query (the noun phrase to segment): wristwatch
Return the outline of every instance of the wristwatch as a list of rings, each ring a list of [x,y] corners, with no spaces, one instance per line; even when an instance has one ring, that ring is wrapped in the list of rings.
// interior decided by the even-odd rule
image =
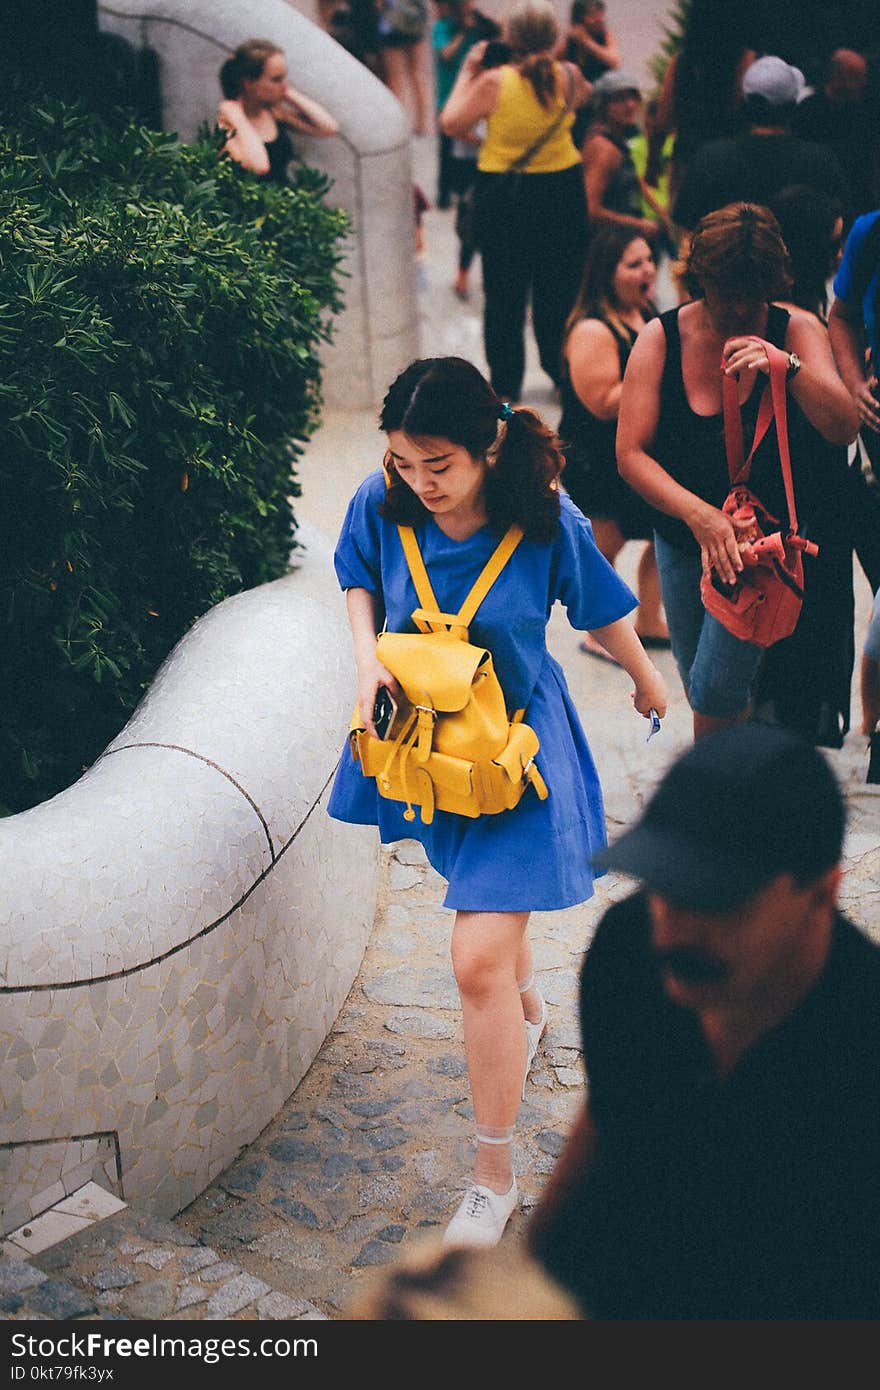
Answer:
[[[791,380],[799,371],[802,364],[800,359],[795,352],[788,353],[788,365],[786,373],[786,381]]]

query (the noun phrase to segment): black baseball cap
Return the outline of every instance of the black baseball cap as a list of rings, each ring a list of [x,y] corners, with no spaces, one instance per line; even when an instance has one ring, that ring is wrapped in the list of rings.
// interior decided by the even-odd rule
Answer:
[[[599,867],[620,870],[682,907],[713,913],[725,912],[739,905],[780,875],[790,873],[801,882],[813,882],[840,860],[846,816],[842,794],[828,762],[814,746],[783,729],[744,722],[701,738],[670,767],[646,805],[639,822],[592,860]]]

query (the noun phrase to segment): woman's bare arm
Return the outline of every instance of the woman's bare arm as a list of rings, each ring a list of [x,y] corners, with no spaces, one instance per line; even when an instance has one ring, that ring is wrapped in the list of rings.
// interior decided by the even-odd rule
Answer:
[[[572,329],[566,342],[565,351],[571,385],[581,402],[593,416],[604,421],[613,420],[617,416],[622,388],[622,378],[617,347],[610,329],[598,319],[585,318],[579,321]]]
[[[243,168],[260,175],[268,173],[270,165],[265,143],[245,114],[240,102],[233,99],[227,99],[220,103],[217,116],[217,123],[230,134],[224,146],[224,152]]]
[[[500,88],[500,68],[484,69],[481,65],[487,41],[481,41],[473,46],[468,53],[457,76],[449,96],[440,114],[440,126],[445,134],[454,138],[464,138],[478,122],[491,114],[497,104]]]
[[[358,704],[362,722],[368,733],[376,737],[373,713],[377,691],[380,685],[384,685],[396,699],[400,697],[400,688],[391,673],[379,661],[376,654],[377,631],[378,627],[376,598],[369,590],[354,587],[346,590],[346,604],[353,640],[357,676]]]
[[[700,547],[703,570],[707,573],[714,569],[725,583],[733,583],[743,564],[732,523],[724,513],[678,483],[650,453],[659,421],[661,381],[665,362],[665,336],[659,320],[654,320],[641,331],[632,349],[624,377],[617,428],[617,457],[619,473],[651,506],[684,522],[692,532]]]
[[[632,228],[650,241],[659,234],[660,228],[653,220],[609,209],[603,203],[612,176],[620,166],[622,159],[621,153],[610,140],[599,132],[585,139],[582,151],[583,174],[589,219],[592,224],[610,222]]]
[[[303,133],[315,136],[331,136],[337,134],[339,129],[337,121],[319,103],[288,86],[283,99],[273,110],[276,119]]]

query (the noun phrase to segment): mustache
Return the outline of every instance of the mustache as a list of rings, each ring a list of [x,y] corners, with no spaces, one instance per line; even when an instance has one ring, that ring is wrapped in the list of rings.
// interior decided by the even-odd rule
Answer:
[[[654,958],[659,968],[673,974],[684,981],[693,983],[718,982],[725,980],[729,974],[729,968],[724,962],[701,951],[691,948],[683,947],[654,952]]]

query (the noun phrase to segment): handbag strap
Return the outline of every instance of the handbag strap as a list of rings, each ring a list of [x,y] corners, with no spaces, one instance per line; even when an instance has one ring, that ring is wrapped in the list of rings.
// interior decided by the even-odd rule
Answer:
[[[794,534],[798,528],[790,458],[787,422],[786,378],[788,365],[788,355],[773,344],[761,339],[755,339],[762,343],[767,353],[770,369],[770,378],[761,395],[753,440],[748,457],[744,458],[742,423],[735,378],[726,374],[722,374],[722,395],[725,443],[729,477],[732,485],[748,482],[753,458],[771,423],[775,417],[778,450],[788,510],[790,530]]]
[[[469,625],[479,607],[522,539],[524,532],[519,525],[513,523],[492,554],[472,587],[456,617],[459,623],[465,627]],[[434,612],[440,611],[433,591],[414,531],[411,527],[397,526],[410,573],[422,608]]]
[[[505,173],[522,172],[560,126],[563,120],[568,113],[573,93],[573,77],[569,63],[563,63],[567,84],[567,90],[564,105],[552,122],[535,142],[522,154],[509,165]]]

